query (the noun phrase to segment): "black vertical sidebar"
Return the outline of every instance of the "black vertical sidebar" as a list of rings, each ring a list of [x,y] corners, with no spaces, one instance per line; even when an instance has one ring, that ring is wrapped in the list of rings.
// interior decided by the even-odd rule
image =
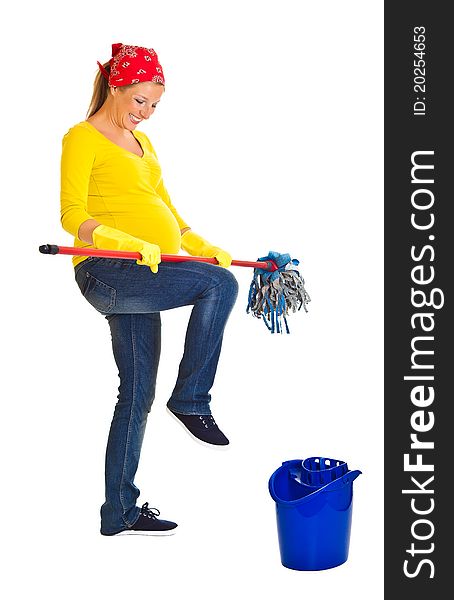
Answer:
[[[452,594],[450,571],[452,560],[451,537],[454,507],[454,418],[450,415],[454,401],[453,302],[454,223],[450,217],[454,203],[452,184],[454,173],[452,98],[454,63],[452,56],[453,26],[448,14],[448,3],[407,0],[399,2],[385,2],[385,288],[385,439],[385,598],[437,599]]]

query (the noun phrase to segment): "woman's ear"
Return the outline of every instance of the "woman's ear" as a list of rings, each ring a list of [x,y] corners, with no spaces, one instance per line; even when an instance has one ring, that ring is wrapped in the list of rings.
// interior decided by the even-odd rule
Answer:
[[[110,86],[110,92],[114,97],[117,92],[118,92],[118,88],[115,86]]]

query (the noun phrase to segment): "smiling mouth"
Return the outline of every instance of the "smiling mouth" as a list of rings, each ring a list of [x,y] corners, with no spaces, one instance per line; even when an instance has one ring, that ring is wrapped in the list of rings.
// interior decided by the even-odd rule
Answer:
[[[135,124],[136,124],[140,123],[142,119],[137,117],[130,113],[129,114],[130,120]]]

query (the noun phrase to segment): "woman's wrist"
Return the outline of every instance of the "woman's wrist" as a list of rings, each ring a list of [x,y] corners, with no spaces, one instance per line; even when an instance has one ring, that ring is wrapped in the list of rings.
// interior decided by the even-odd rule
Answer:
[[[77,237],[82,241],[86,243],[93,244],[93,231],[102,224],[94,219],[88,219],[81,224],[78,231]]]

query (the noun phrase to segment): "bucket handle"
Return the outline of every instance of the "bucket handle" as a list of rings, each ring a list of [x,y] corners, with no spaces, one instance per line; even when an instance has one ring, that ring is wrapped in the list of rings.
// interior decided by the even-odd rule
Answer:
[[[338,491],[354,481],[362,473],[359,469],[354,471],[350,471],[343,476],[325,485],[318,488],[314,488],[310,493],[300,498],[293,500],[288,500],[284,501],[275,493],[274,482],[276,471],[270,478],[268,484],[269,491],[271,496],[275,502],[285,506],[296,506],[302,503],[305,503],[311,500],[315,494],[322,492]],[[299,485],[306,486],[302,484],[299,478],[293,477],[293,478]]]
[[[322,487],[316,491],[334,491],[338,490],[346,485],[350,484],[362,473],[360,470],[348,471],[345,475],[344,475]]]
[[[314,492],[327,491],[334,491],[338,490],[342,487],[351,483],[362,473],[360,470],[348,471],[345,475],[344,475],[325,485],[314,488]],[[301,485],[306,485],[301,483],[300,479],[296,471],[292,471],[290,470],[289,474],[291,479]]]

